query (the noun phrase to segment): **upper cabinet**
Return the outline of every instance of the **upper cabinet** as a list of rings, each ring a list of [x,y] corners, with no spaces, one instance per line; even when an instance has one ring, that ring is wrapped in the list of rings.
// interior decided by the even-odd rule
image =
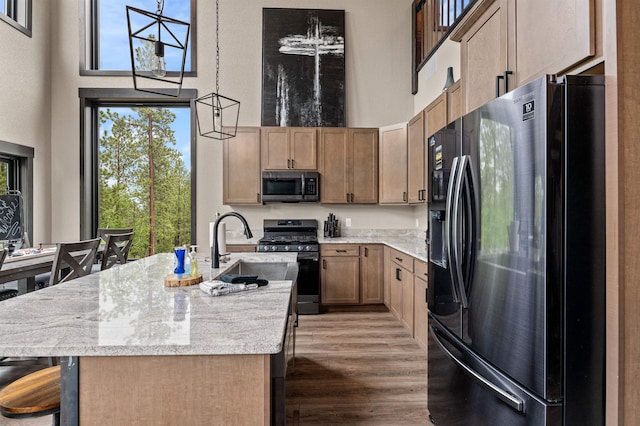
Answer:
[[[420,204],[426,202],[425,167],[426,161],[425,152],[425,111],[421,111],[409,122],[407,127],[408,149],[408,200],[409,204]]]
[[[461,42],[461,95],[464,107],[462,112],[468,112],[482,105],[497,96],[545,74],[558,74],[593,56],[595,52],[595,24],[594,13],[596,0],[538,0],[534,1],[514,0],[481,0],[471,10],[450,36],[452,40]]]
[[[223,140],[223,204],[260,204],[261,182],[260,157],[260,128],[252,127],[242,127],[237,129],[236,137]]]
[[[317,170],[317,128],[264,127],[262,129],[262,168],[266,170]]]
[[[407,123],[400,123],[402,124],[393,125],[380,128],[379,133],[379,204],[407,204],[408,200],[407,159]]]
[[[378,197],[378,129],[370,128],[321,128],[320,133],[320,148],[319,169],[322,176],[321,191],[321,203],[377,203]]]

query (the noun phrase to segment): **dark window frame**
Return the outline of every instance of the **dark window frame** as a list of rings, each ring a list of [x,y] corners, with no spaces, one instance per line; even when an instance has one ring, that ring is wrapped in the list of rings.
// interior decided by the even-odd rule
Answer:
[[[196,200],[197,150],[196,142],[197,138],[195,100],[198,96],[196,89],[182,89],[178,98],[164,97],[131,89],[79,88],[80,108],[80,235],[82,239],[95,238],[99,221],[98,214],[98,155],[99,125],[98,108],[105,106],[137,107],[142,106],[160,106],[169,107],[174,106],[189,107],[191,114],[191,133],[190,137],[191,155],[191,228],[192,244],[197,244],[196,237]]]
[[[33,173],[34,169],[33,162],[35,148],[0,140],[0,158],[11,163],[12,174],[11,179],[14,180],[15,188],[21,192],[23,200],[25,227],[24,232],[26,232],[30,242],[33,242]]]
[[[477,0],[413,0],[412,5],[412,94],[416,94],[418,90],[418,73],[435,53],[451,32],[474,5]],[[446,5],[446,22],[443,18]],[[450,3],[453,3],[453,15],[451,11]],[[458,11],[458,4],[462,6]]]
[[[29,37],[32,37],[32,0],[10,0],[6,3],[8,7],[5,13],[0,13],[0,20],[5,22],[15,28]],[[24,19],[20,19],[19,10],[21,10],[24,15]],[[0,0],[1,2],[6,0]]]
[[[99,8],[97,3],[102,0],[80,0],[80,46],[79,71],[80,75],[91,76],[99,75],[102,76],[132,76],[132,70],[101,70],[96,67],[99,62]],[[197,0],[190,0],[191,18],[189,35],[190,53],[190,71],[185,71],[183,76],[188,77],[197,77],[197,41],[196,20],[197,12],[196,8]],[[177,76],[179,72],[167,72],[167,76]],[[152,7],[154,2],[149,2]],[[152,10],[147,7],[146,10]]]

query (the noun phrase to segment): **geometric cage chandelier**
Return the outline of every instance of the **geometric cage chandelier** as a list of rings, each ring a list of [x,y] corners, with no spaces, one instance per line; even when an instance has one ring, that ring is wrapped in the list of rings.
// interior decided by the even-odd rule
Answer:
[[[201,136],[207,137],[219,140],[231,138],[236,136],[239,114],[240,102],[220,94],[219,89],[220,50],[219,39],[219,0],[216,0],[216,67],[215,92],[202,96],[195,100],[198,129]]]
[[[126,6],[132,75],[135,90],[176,97],[180,95],[184,72],[190,27],[189,23],[162,15],[164,7],[164,0],[157,0],[157,9],[155,13],[143,10],[130,6]]]

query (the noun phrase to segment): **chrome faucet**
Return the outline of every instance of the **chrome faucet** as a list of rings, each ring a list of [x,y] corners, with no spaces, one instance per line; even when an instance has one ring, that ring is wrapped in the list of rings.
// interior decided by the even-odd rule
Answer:
[[[220,257],[218,241],[218,226],[221,220],[226,217],[230,216],[234,216],[241,220],[243,224],[244,228],[244,234],[248,240],[253,237],[253,235],[246,220],[243,216],[236,212],[227,212],[217,217],[213,229],[213,244],[211,248],[212,268],[219,268],[219,263]]]

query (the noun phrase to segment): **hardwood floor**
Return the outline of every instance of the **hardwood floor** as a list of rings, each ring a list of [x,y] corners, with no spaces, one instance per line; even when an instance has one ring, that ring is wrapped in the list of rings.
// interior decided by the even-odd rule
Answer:
[[[388,312],[332,312],[318,315],[300,316],[297,332],[295,365],[289,365],[286,382],[287,425],[428,425],[427,404],[427,358],[425,353],[410,336],[408,331]]]
[[[407,330],[388,312],[331,312],[318,315],[300,316],[297,331],[295,365],[289,365],[286,383],[287,425],[395,425],[427,425],[427,355],[410,336]],[[51,425],[51,416],[23,420],[9,419],[0,416],[0,425],[40,426]],[[0,367],[0,388],[25,372],[14,371],[9,367]]]

